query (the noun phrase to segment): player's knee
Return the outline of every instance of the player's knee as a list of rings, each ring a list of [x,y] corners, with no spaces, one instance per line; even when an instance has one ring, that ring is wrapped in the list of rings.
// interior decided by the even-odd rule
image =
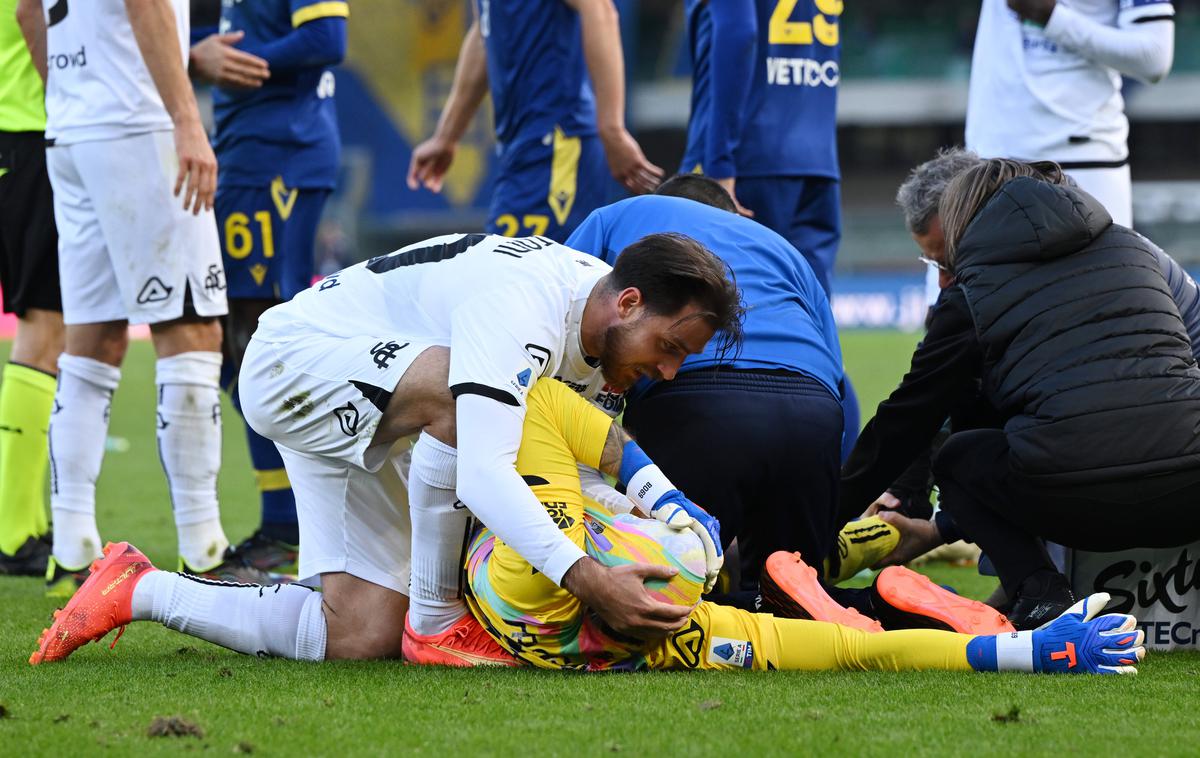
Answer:
[[[92,359],[114,366],[120,366],[127,352],[129,341],[127,324],[123,321],[118,321],[67,327],[64,351],[68,354]]]
[[[167,357],[181,353],[197,351],[210,352],[221,352],[222,330],[220,320],[213,318],[184,317],[170,321],[151,325],[151,334],[155,349],[159,357]]]

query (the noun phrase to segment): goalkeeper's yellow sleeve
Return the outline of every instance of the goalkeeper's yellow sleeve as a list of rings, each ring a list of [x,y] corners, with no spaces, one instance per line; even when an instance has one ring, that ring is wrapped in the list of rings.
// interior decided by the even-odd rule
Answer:
[[[967,645],[973,636],[934,630],[906,630],[872,633],[825,622],[779,618],[705,602],[700,604],[682,629],[659,643],[647,652],[646,663],[652,669],[721,669],[740,668],[758,670],[877,670],[894,671],[927,670],[971,671],[967,656]]]

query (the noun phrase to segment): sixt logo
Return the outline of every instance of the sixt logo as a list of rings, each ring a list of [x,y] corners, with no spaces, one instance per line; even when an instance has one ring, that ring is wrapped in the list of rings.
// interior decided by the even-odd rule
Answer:
[[[1147,609],[1159,604],[1169,613],[1180,613],[1187,609],[1187,601],[1182,598],[1200,588],[1200,562],[1192,559],[1185,548],[1178,555],[1174,564],[1164,570],[1155,571],[1155,566],[1147,561],[1138,562],[1131,560],[1117,561],[1098,573],[1093,583],[1095,592],[1107,592],[1113,597],[1113,604],[1108,607],[1109,612],[1130,613],[1136,608]],[[1144,577],[1131,587],[1128,580],[1139,573]]]

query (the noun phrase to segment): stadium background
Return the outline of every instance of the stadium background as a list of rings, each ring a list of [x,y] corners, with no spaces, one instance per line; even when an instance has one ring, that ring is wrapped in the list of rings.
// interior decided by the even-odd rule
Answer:
[[[869,3],[848,3],[840,21],[842,52],[838,137],[843,178],[844,238],[839,252],[834,307],[840,326],[919,328],[924,315],[923,270],[892,198],[909,168],[929,158],[940,145],[962,144],[969,70],[979,4],[932,0],[917,5],[901,0],[873,0]],[[451,82],[455,60],[472,11],[465,0],[353,0],[347,61],[338,69],[336,97],[344,147],[342,174],[334,200],[329,204],[319,237],[318,268],[323,273],[437,233],[477,229],[483,225],[495,167],[490,106],[486,101],[461,147],[442,196],[408,190],[404,182],[412,146],[431,134]],[[1200,0],[1177,0],[1174,70],[1156,87],[1126,81],[1136,225],[1191,270],[1200,269]],[[651,160],[672,172],[683,154],[690,85],[682,2],[675,0],[618,0],[629,83],[628,122]]]

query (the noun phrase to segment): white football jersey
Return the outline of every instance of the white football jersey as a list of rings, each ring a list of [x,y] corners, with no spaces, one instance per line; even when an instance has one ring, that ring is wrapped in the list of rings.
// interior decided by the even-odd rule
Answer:
[[[61,144],[117,138],[154,131],[172,129],[173,125],[144,62],[128,18],[124,0],[44,0],[47,22],[47,41],[46,136]],[[185,71],[189,46],[189,3],[185,0],[168,0],[175,13],[175,25]]]
[[[604,262],[543,237],[510,238],[484,234],[452,235],[433,238],[347,268],[322,280],[288,302],[271,308],[261,317],[254,339],[269,342],[289,342],[314,332],[339,337],[371,336],[382,340],[451,346],[449,385],[453,393],[474,392],[523,408],[527,394],[539,377],[554,377],[615,416],[620,411],[622,395],[604,382],[597,362],[584,357],[579,331],[584,304],[598,280],[612,270]]]
[[[1048,39],[1040,26],[1020,20],[1004,0],[983,0],[973,53],[966,125],[966,146],[985,157],[1008,157],[1027,160],[1055,160],[1061,162],[1120,162],[1128,157],[1127,143],[1128,123],[1120,90],[1120,75],[1116,70],[1090,60]],[[1057,0],[1094,22],[1113,27],[1127,27],[1143,19],[1174,14],[1170,0]]]

